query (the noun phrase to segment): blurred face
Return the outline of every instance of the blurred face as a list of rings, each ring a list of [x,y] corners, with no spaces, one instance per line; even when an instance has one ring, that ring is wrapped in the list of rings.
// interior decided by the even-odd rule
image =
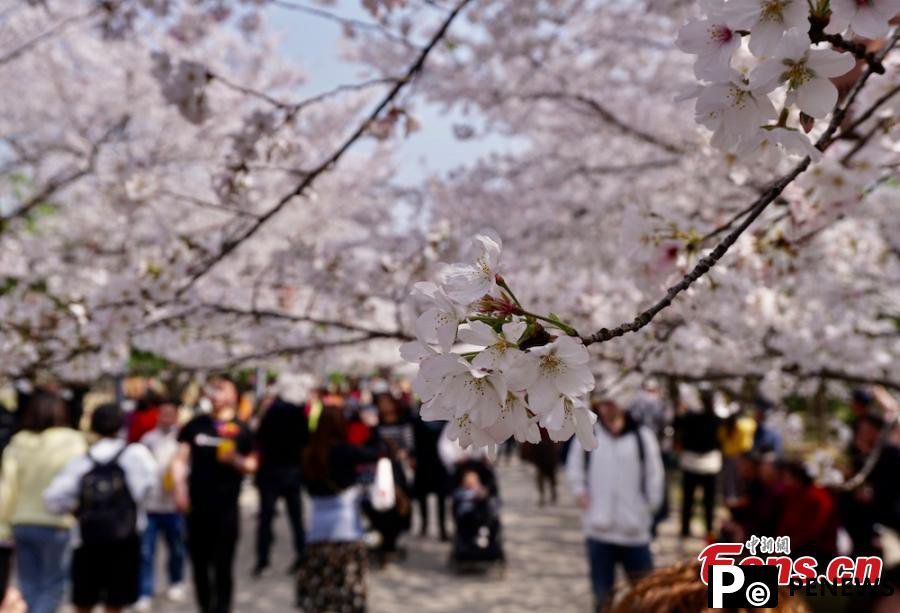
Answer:
[[[473,471],[467,471],[463,476],[461,480],[461,484],[463,488],[472,490],[479,489],[481,485],[479,474]]]
[[[854,445],[861,453],[868,454],[873,450],[877,442],[879,431],[874,425],[867,421],[862,421],[858,424],[854,438]]]
[[[168,403],[160,405],[159,410],[158,424],[160,428],[167,430],[172,428],[176,425],[178,417],[178,408],[173,404]]]
[[[597,410],[598,416],[606,427],[612,431],[621,430],[623,424],[624,412],[622,408],[617,403],[610,401],[604,401],[599,403]]]
[[[386,422],[394,421],[397,416],[397,408],[393,399],[386,395],[378,396],[377,405],[380,420]]]
[[[230,381],[223,379],[216,379],[210,385],[208,395],[213,407],[214,412],[220,412],[224,410],[237,408],[237,391],[235,385]]]
[[[765,482],[768,483],[774,482],[778,476],[778,472],[776,466],[771,461],[762,461],[758,468],[758,474],[760,479]]]

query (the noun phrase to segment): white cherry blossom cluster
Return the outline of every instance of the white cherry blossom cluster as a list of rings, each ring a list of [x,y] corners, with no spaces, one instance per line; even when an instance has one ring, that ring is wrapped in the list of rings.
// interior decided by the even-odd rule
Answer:
[[[159,81],[162,95],[168,103],[175,105],[186,120],[195,124],[202,124],[210,114],[209,102],[206,93],[206,86],[209,80],[207,68],[202,63],[185,60],[181,60],[174,64],[168,53],[155,51],[152,55],[154,62],[153,76]]]
[[[502,442],[513,436],[518,441],[539,442],[539,425],[547,429],[552,440],[565,440],[575,434],[583,447],[590,450],[597,445],[592,428],[597,417],[587,407],[586,396],[595,386],[594,376],[588,366],[589,354],[574,330],[554,315],[539,316],[525,310],[498,271],[502,245],[500,238],[493,231],[483,231],[473,239],[478,256],[472,264],[453,264],[444,270],[441,284],[417,283],[413,293],[431,304],[415,321],[417,340],[404,344],[400,350],[403,358],[420,366],[412,388],[423,402],[421,414],[425,420],[448,420],[447,436],[464,447],[481,447]]]
[[[890,19],[900,11],[900,0],[843,1],[773,0],[702,0],[703,18],[689,22],[680,30],[676,43],[681,50],[696,55],[694,74],[702,83],[687,97],[696,97],[696,121],[712,131],[712,145],[722,151],[742,157],[752,157],[761,150],[770,150],[776,146],[788,154],[808,155],[816,162],[821,156],[804,132],[810,132],[816,119],[826,118],[833,110],[838,100],[838,90],[831,79],[846,75],[857,62],[851,53],[828,47],[827,43],[812,44],[811,37],[821,41],[825,35],[847,33],[846,40],[851,40],[854,34],[876,39],[888,33]]]

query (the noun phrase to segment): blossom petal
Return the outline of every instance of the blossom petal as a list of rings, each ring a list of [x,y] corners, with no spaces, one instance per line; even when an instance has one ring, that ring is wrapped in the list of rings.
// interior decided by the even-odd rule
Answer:
[[[573,407],[573,414],[576,437],[584,449],[589,451],[597,448],[598,442],[594,432],[594,424],[596,420],[596,415],[583,407]]]
[[[469,322],[464,326],[459,329],[459,339],[466,343],[485,347],[495,344],[498,340],[497,335],[493,328],[487,324],[481,321],[476,320]]]
[[[584,364],[588,362],[590,358],[588,351],[581,341],[569,336],[561,336],[553,343],[556,347],[556,354],[564,361],[571,364]]]
[[[528,407],[536,414],[544,415],[553,408],[560,398],[560,393],[557,387],[544,376],[540,376],[533,385],[528,388]]]
[[[569,364],[555,379],[557,388],[561,393],[571,396],[578,396],[586,393],[593,389],[595,385],[595,379],[589,367],[583,365]]]
[[[852,70],[856,62],[852,55],[848,53],[839,53],[829,49],[813,49],[808,52],[807,66],[813,70],[818,77],[832,78],[842,76]]]
[[[797,93],[797,103],[801,110],[812,117],[818,118],[822,118],[826,116],[833,110],[838,98],[838,92],[836,87],[829,80],[820,78],[814,78],[800,86]]]

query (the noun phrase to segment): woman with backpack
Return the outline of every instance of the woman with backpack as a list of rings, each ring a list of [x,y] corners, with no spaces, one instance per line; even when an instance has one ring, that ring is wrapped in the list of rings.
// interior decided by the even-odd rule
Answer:
[[[655,511],[662,504],[664,481],[663,464],[656,437],[649,429],[639,425],[612,400],[602,400],[591,404],[599,419],[593,428],[599,444],[595,450],[587,452],[577,442],[570,445],[566,466],[567,481],[583,511],[583,526],[586,536],[591,579],[597,610],[601,610],[606,604],[613,586],[616,566],[621,565],[631,581],[653,568],[650,544]]]
[[[68,570],[67,563],[70,534],[73,518],[69,515],[55,515],[48,512],[44,505],[42,494],[58,472],[71,460],[82,455],[87,447],[83,434],[67,427],[69,420],[64,401],[57,395],[48,391],[37,391],[31,396],[27,406],[23,408],[22,430],[13,436],[3,454],[0,481],[0,531],[3,539],[9,538],[11,530],[17,553],[17,572],[20,589],[31,613],[56,613],[64,596]]]
[[[95,409],[91,417],[91,429],[99,438],[86,453],[69,462],[44,491],[44,502],[51,513],[63,514],[75,512],[78,520],[74,536],[75,546],[72,563],[72,603],[78,613],[90,612],[97,605],[104,605],[107,613],[115,613],[138,601],[141,558],[139,535],[147,523],[143,506],[157,479],[157,468],[151,452],[141,444],[128,445],[119,435],[125,425],[122,410],[116,404],[105,404]]]

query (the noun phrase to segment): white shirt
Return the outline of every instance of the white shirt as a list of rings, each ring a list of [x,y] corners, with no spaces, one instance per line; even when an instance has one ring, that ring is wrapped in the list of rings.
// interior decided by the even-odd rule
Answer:
[[[587,472],[585,465],[585,451],[576,440],[571,442],[566,463],[566,476],[569,486],[577,498],[586,492],[589,496],[589,505],[583,516],[583,528],[587,536],[604,542],[622,545],[641,545],[650,543],[653,515],[663,500],[664,470],[656,437],[644,426],[639,427],[638,432],[643,443],[644,463],[642,468],[635,431],[630,431],[615,437],[599,424],[593,428],[599,443],[596,450],[589,453]],[[646,494],[642,491],[641,482],[646,486]]]
[[[126,483],[138,509],[138,522],[137,527],[140,533],[146,526],[146,515],[145,506],[147,498],[157,479],[158,472],[155,460],[148,449],[141,445],[128,445],[117,461],[125,473]],[[81,479],[93,468],[93,462],[85,454],[70,461],[53,480],[43,494],[44,502],[49,512],[56,514],[72,513],[77,506],[81,487]],[[92,445],[89,450],[90,456],[97,462],[109,462],[126,444],[122,439],[103,438]],[[73,541],[76,546],[81,543],[77,523],[73,531]]]

